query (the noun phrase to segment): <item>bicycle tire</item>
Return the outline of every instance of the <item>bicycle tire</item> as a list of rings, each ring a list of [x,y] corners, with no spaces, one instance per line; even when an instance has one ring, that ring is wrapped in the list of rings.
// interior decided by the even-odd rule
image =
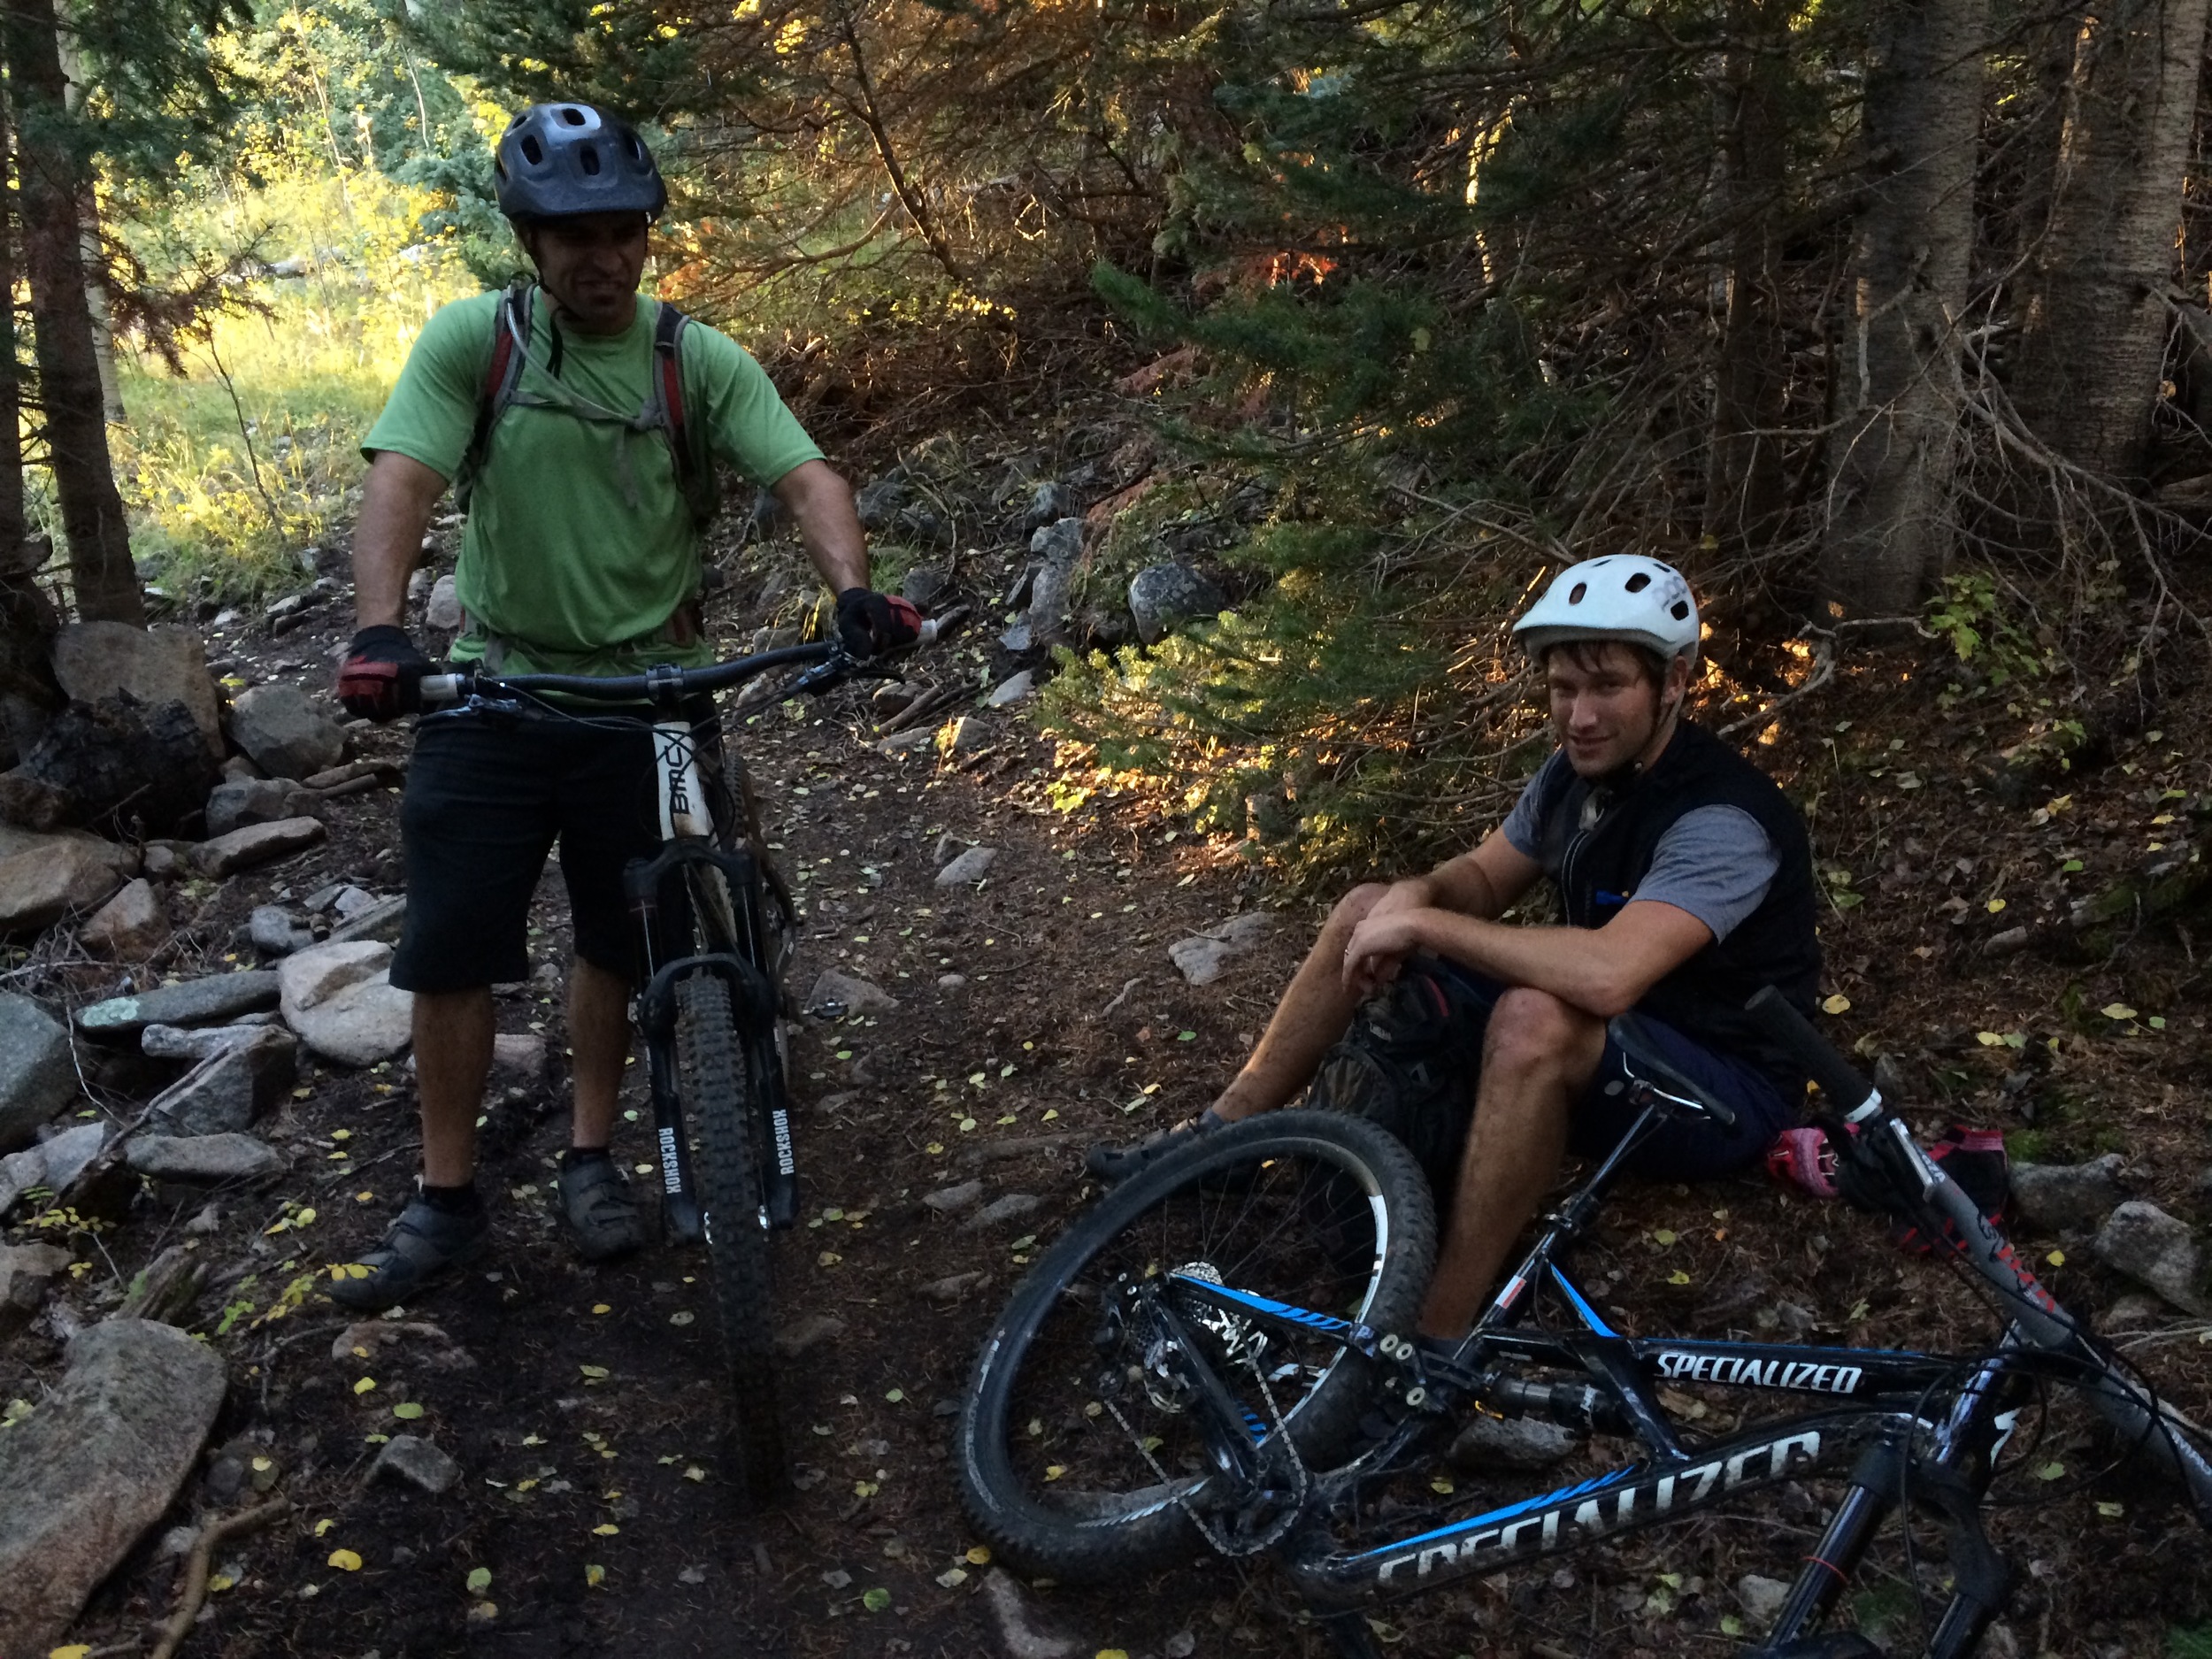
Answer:
[[[1233,1286],[1390,1331],[1408,1330],[1426,1287],[1435,1248],[1435,1219],[1425,1184],[1412,1156],[1380,1128],[1336,1113],[1287,1110],[1204,1135],[1114,1189],[1054,1244],[1017,1288],[980,1351],[958,1418],[956,1460],[964,1506],[987,1543],[1013,1567],[1069,1582],[1098,1583],[1167,1565],[1202,1543],[1187,1507],[1203,1503],[1206,1476],[1186,1471],[1158,1479],[1194,1442],[1148,1387],[1122,1387],[1137,1354],[1125,1350],[1086,1363],[1080,1327],[1099,1325],[1106,1301],[1087,1281],[1209,1262]],[[1270,1377],[1295,1384],[1270,1399],[1247,1376],[1238,1396],[1256,1422],[1277,1411],[1304,1462],[1320,1468],[1342,1461],[1370,1399],[1371,1363],[1323,1340],[1269,1333]],[[1104,1365],[1093,1381],[1086,1363]]]
[[[729,1443],[742,1489],[756,1502],[770,1502],[787,1491],[789,1477],[772,1338],[774,1302],[771,1239],[760,1218],[763,1182],[754,1099],[733,1019],[728,985],[713,974],[694,974],[677,984],[677,1065],[679,1094],[698,1148],[697,1173],[705,1216],[706,1241],[733,1414]]]

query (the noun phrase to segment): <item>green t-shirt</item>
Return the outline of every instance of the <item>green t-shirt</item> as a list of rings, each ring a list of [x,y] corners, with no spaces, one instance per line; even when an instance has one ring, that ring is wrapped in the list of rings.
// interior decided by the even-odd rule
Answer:
[[[665,436],[525,402],[505,409],[494,427],[472,495],[457,573],[457,593],[472,624],[452,648],[456,660],[476,660],[493,634],[504,641],[506,671],[631,674],[657,661],[695,664],[712,658],[703,641],[680,649],[656,637],[699,583],[699,541]],[[503,296],[494,292],[452,303],[432,317],[416,342],[388,402],[363,442],[364,453],[396,450],[453,479],[467,449],[493,353],[495,321]],[[681,348],[686,419],[719,459],[764,488],[821,454],[750,354],[726,335],[697,323],[686,329]],[[532,305],[532,339],[518,391],[527,399],[578,396],[625,417],[637,413],[649,394],[657,302],[641,296],[632,326],[621,336],[595,337],[562,329],[558,380],[552,378],[551,305],[541,292]]]

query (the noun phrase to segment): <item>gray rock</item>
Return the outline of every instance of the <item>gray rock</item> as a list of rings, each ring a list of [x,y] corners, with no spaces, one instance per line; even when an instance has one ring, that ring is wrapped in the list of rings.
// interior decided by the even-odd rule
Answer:
[[[256,906],[250,917],[250,937],[257,950],[270,957],[283,957],[314,944],[313,931],[281,905]]]
[[[1071,567],[1082,556],[1083,522],[1079,518],[1065,516],[1036,528],[1030,540],[1029,551],[1032,557],[1048,568],[1056,564]],[[1030,608],[1037,609],[1034,588],[1033,584]],[[1045,572],[1039,570],[1033,580],[1042,580]]]
[[[2212,1316],[2212,1296],[2207,1295],[2202,1253],[2188,1225],[2146,1201],[2129,1201],[2115,1209],[2093,1240],[2093,1250],[2110,1266],[2146,1286],[2184,1311],[2196,1317]]]
[[[1024,670],[1004,680],[989,694],[986,704],[992,709],[1003,709],[1021,703],[1031,695],[1034,687],[1034,672]]]
[[[218,1135],[245,1130],[277,1104],[297,1075],[297,1044],[289,1033],[277,1026],[243,1028],[236,1040],[208,1052],[191,1070],[149,1103],[146,1122],[156,1133],[180,1136]]]
[[[237,696],[232,705],[231,734],[237,746],[272,778],[303,778],[334,765],[343,758],[345,741],[342,728],[297,685],[274,680],[247,690]]]
[[[1155,643],[1180,623],[1196,618],[1211,618],[1226,607],[1227,601],[1212,580],[1186,565],[1171,563],[1147,567],[1132,580],[1128,593],[1128,605],[1140,638],[1147,643]]]
[[[1190,985],[1207,985],[1220,978],[1230,962],[1271,933],[1279,920],[1272,911],[1256,910],[1236,915],[1194,936],[1175,941],[1167,948],[1171,960]]]
[[[0,992],[0,1153],[31,1144],[41,1128],[79,1096],[80,1087],[67,1029],[29,999],[15,994]]]
[[[70,1251],[53,1245],[37,1243],[21,1246],[0,1246],[0,1340],[6,1340],[22,1330],[40,1310],[55,1281],[68,1270],[73,1259]]]
[[[994,1617],[1001,1645],[1009,1659],[1074,1659],[1094,1645],[1064,1634],[1041,1624],[1015,1577],[995,1565],[986,1575],[983,1596]]]
[[[51,664],[63,692],[73,700],[92,703],[123,690],[150,708],[174,701],[183,703],[216,757],[223,754],[219,701],[199,636],[191,629],[166,626],[142,629],[116,622],[88,622],[66,626],[55,636]]]
[[[376,941],[328,941],[292,955],[278,970],[281,1010],[288,1024],[298,1014],[322,1002],[344,987],[366,980],[386,969],[394,954],[390,947]]]
[[[373,908],[381,902],[374,895],[357,886],[349,884],[340,887],[332,898],[329,907],[342,921],[352,919]]]
[[[411,1039],[412,995],[389,985],[386,969],[379,968],[372,976],[350,981],[303,1006],[288,1002],[283,1012],[287,1025],[319,1056],[348,1065],[364,1067],[394,1057],[406,1048]]]
[[[1755,1628],[1769,1627],[1786,1600],[1792,1586],[1787,1582],[1755,1574],[1747,1574],[1737,1582],[1737,1599]]]
[[[221,837],[247,826],[272,823],[288,818],[312,816],[319,798],[290,778],[228,780],[217,786],[208,798],[205,810],[206,827],[210,837]]]
[[[43,1165],[39,1183],[50,1189],[58,1199],[103,1150],[109,1135],[109,1126],[104,1120],[79,1123],[44,1141],[39,1148]]]
[[[2109,1153],[2082,1164],[2071,1165],[2012,1164],[2010,1177],[2015,1203],[2021,1219],[2032,1226],[2055,1232],[2085,1232],[2097,1228],[2129,1195],[2121,1178],[2124,1159],[2117,1153]]]
[[[926,1194],[922,1201],[926,1207],[943,1214],[955,1214],[973,1205],[980,1199],[985,1190],[984,1184],[979,1179],[972,1179],[954,1186],[944,1187]]]
[[[44,1171],[43,1148],[35,1145],[26,1149],[0,1158],[0,1216],[4,1216],[24,1191],[42,1184]]]
[[[1479,1414],[1471,1419],[1453,1443],[1447,1455],[1451,1466],[1465,1473],[1481,1473],[1502,1469],[1535,1470],[1548,1467],[1571,1455],[1579,1446],[1581,1438],[1563,1425],[1532,1417],[1497,1418]]]
[[[185,1181],[211,1182],[252,1179],[280,1174],[289,1166],[282,1155],[266,1143],[243,1133],[187,1135],[142,1135],[134,1138],[124,1149],[127,1164],[135,1173],[160,1179]]]
[[[1080,549],[1080,520],[1067,520],[1076,526],[1074,553],[1051,557],[1040,566],[1032,584],[1028,608],[1024,618],[1034,641],[1044,642],[1062,636],[1071,618],[1071,608]],[[1056,526],[1038,534],[1041,540],[1060,528]]]
[[[879,741],[875,746],[878,751],[887,756],[896,757],[927,750],[934,748],[937,733],[934,728],[925,726],[918,728],[893,734]]]
[[[452,573],[439,576],[433,585],[427,597],[425,619],[429,628],[449,633],[459,630],[464,621],[463,609],[457,597],[456,578]]]
[[[968,1218],[962,1225],[963,1233],[974,1233],[1024,1218],[1040,1208],[1043,1201],[1037,1195],[1021,1193],[1009,1193],[993,1201]]]
[[[926,612],[935,610],[949,599],[954,592],[954,584],[949,573],[939,566],[922,565],[910,569],[901,581],[901,595]]]
[[[396,944],[404,924],[406,902],[403,895],[381,899],[332,930],[326,943],[337,944],[368,941]]]
[[[142,877],[129,881],[79,930],[79,941],[89,950],[119,961],[139,961],[151,955],[171,934],[166,913],[150,882]]]
[[[934,1302],[947,1304],[956,1302],[968,1290],[984,1281],[986,1275],[978,1270],[949,1275],[921,1286],[921,1294]]]
[[[250,971],[216,975],[161,987],[140,995],[110,999],[76,1010],[73,1018],[79,1032],[105,1039],[138,1038],[149,1025],[201,1026],[279,1005],[280,990],[278,974],[273,971]]]
[[[1032,625],[1025,617],[1011,625],[999,636],[999,644],[1008,651],[1018,655],[1031,649],[1034,642]]]
[[[833,1314],[817,1312],[807,1315],[776,1333],[772,1340],[772,1345],[781,1358],[795,1358],[824,1342],[832,1340],[844,1334],[847,1329],[846,1322]]]
[[[937,873],[933,880],[938,887],[961,886],[980,880],[989,870],[997,855],[996,849],[977,846],[968,849],[949,861]]]
[[[897,998],[872,982],[829,968],[819,974],[808,995],[806,1007],[809,1011],[825,1010],[833,1005],[841,1007],[846,1016],[896,1012],[901,1005]]]
[[[1876,1087],[1893,1106],[1901,1105],[1913,1092],[1910,1079],[1902,1064],[1895,1056],[1885,1053],[1877,1057],[1872,1079]]]
[[[227,757],[221,764],[219,773],[224,780],[241,781],[256,780],[265,776],[250,757],[243,755],[234,755]]]
[[[57,837],[0,860],[0,934],[37,932],[73,913],[89,912],[105,902],[125,881],[113,856],[99,849],[102,844],[68,837]]]
[[[204,875],[219,879],[248,868],[296,854],[324,841],[327,830],[319,819],[311,817],[297,817],[242,827],[201,843],[195,850],[195,862]]]
[[[910,492],[905,480],[895,474],[872,480],[855,493],[856,511],[864,528],[872,531],[883,529],[892,525],[907,502]]]
[[[503,1033],[495,1036],[492,1064],[494,1074],[535,1083],[543,1077],[546,1061],[546,1045],[542,1035],[526,1033]]]
[[[212,1348],[167,1325],[118,1317],[85,1328],[69,1340],[62,1383],[28,1417],[0,1435],[0,1654],[45,1654],[57,1645],[90,1594],[169,1508],[197,1458],[227,1388],[223,1360]]]
[[[1023,528],[1025,533],[1034,533],[1055,523],[1067,521],[1076,511],[1079,503],[1075,493],[1061,481],[1048,480],[1037,484],[1024,514]],[[1073,520],[1079,526],[1079,518]]]
[[[964,988],[968,982],[965,976],[956,972],[949,972],[939,976],[936,981],[937,989],[950,992]]]
[[[378,1455],[364,1478],[365,1486],[387,1474],[404,1480],[432,1495],[440,1495],[450,1488],[461,1475],[460,1464],[429,1440],[412,1435],[395,1435]]]
[[[974,716],[963,715],[939,733],[938,746],[942,752],[955,756],[976,753],[987,746],[992,733],[983,721]]]

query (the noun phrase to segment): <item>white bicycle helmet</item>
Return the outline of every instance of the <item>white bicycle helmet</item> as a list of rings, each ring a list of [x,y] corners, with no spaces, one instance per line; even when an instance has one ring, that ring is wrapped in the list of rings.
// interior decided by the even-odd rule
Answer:
[[[1673,567],[1646,556],[1612,555],[1580,562],[1562,572],[1512,631],[1532,657],[1539,657],[1554,645],[1578,641],[1617,640],[1647,648],[1669,661],[1680,656],[1694,660],[1701,635],[1698,613],[1687,583]]]

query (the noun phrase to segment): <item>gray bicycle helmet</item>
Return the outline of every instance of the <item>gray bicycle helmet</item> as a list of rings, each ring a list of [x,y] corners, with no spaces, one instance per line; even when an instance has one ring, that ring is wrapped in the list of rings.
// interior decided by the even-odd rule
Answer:
[[[656,217],[666,205],[667,192],[653,157],[630,124],[588,104],[566,102],[535,104],[515,117],[499,139],[495,157],[496,198],[501,211],[511,220],[530,220],[608,211],[638,211]]]

